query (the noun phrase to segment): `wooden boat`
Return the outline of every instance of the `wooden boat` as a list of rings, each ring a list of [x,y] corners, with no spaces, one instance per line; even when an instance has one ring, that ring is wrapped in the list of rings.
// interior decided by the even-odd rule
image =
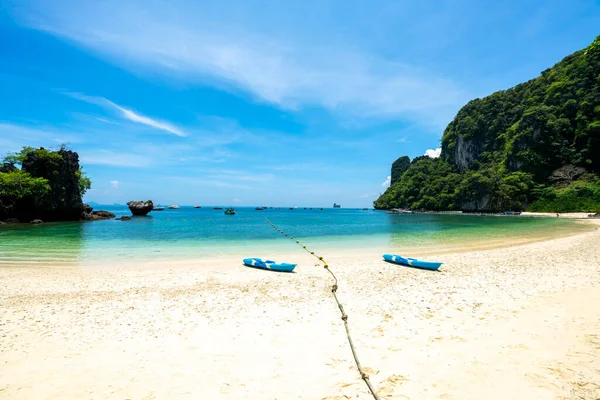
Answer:
[[[402,265],[425,269],[430,270],[438,270],[443,263],[439,262],[433,262],[415,259],[413,258],[404,257],[397,255],[388,254],[384,254],[383,258],[385,261]]]
[[[264,260],[264,261],[260,258],[244,258],[243,261],[244,265],[251,267],[259,268],[276,271],[283,272],[292,272],[297,264],[283,263],[278,263],[274,261],[268,260]]]

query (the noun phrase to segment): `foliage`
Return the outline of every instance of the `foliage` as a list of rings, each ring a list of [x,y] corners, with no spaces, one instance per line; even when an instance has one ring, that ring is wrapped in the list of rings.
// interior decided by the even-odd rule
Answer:
[[[539,188],[539,198],[528,207],[528,211],[549,212],[600,212],[600,180],[593,182],[589,182],[585,179],[581,179],[564,188],[548,187]]]
[[[61,145],[57,151],[53,151],[42,148],[37,149],[29,146],[24,146],[19,152],[7,153],[3,159],[3,162],[20,166],[33,160],[43,167],[43,171],[38,171],[50,179],[59,176],[63,167],[63,158],[62,154],[69,150],[65,145]],[[0,196],[20,198],[26,196],[40,196],[48,193],[51,189],[48,179],[42,178],[34,178],[27,172],[18,169],[10,173],[3,174],[2,188],[0,188]],[[91,187],[91,181],[81,166],[76,173],[76,175],[82,197]]]
[[[533,174],[537,182],[543,182],[552,171],[569,164],[597,173],[600,171],[600,120],[600,51],[594,50],[600,47],[600,36],[584,51],[579,51],[567,57],[537,78],[504,91],[499,91],[485,98],[473,100],[463,107],[445,130],[442,140],[442,157],[458,166],[461,170],[478,168],[478,161],[483,165],[494,163],[510,171],[521,171]]]
[[[6,173],[0,173],[0,198],[6,198],[21,199],[28,196],[40,196],[46,194],[50,189],[50,187],[47,180],[43,178],[34,178],[29,173],[17,169]]]
[[[3,162],[6,163],[17,165],[22,165],[23,161],[26,159],[28,154],[33,152],[37,149],[29,146],[25,146],[20,152],[7,153],[3,158]]]
[[[87,175],[85,171],[83,171],[83,167],[80,167],[76,174],[79,184],[80,192],[82,197],[90,188],[91,190],[91,181],[89,177]]]
[[[424,155],[413,159],[408,169],[401,174],[374,204],[376,208],[404,207],[413,209],[450,210],[454,209],[495,211],[532,209],[541,210],[592,210],[599,200],[593,200],[592,194],[597,195],[596,184],[588,178],[600,172],[600,35],[585,49],[568,56],[553,67],[542,72],[541,76],[507,90],[497,92],[485,98],[472,100],[465,105],[447,127],[442,138],[442,151],[440,159],[430,159]]]
[[[410,158],[407,156],[402,156],[395,161],[392,165],[391,172],[391,185],[398,181],[404,172],[409,169],[410,163]]]
[[[454,187],[461,177],[456,173],[452,165],[438,158],[434,159],[425,156],[413,162],[404,173],[399,181],[391,185],[381,197],[375,201],[375,208],[403,208],[436,210],[449,209],[454,209],[453,198]]]

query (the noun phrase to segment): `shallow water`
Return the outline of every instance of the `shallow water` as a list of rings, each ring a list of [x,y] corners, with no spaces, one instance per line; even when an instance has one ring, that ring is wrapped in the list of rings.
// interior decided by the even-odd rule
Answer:
[[[323,252],[349,253],[370,251],[389,252],[414,251],[421,253],[473,246],[500,246],[507,242],[517,242],[569,234],[589,228],[582,224],[562,219],[428,214],[389,214],[383,211],[348,209],[269,209],[261,211],[244,207],[236,208],[237,215],[227,217],[222,211],[206,207],[197,210],[190,206],[175,210],[154,211],[145,217],[135,217],[129,221],[112,220],[76,223],[48,223],[40,225],[5,225],[0,228],[0,265],[48,265],[126,262],[143,260],[162,261],[221,258],[231,256],[265,256],[300,251],[294,241],[284,238],[266,222],[265,217],[313,250]],[[101,206],[96,209],[108,210],[118,215],[130,215],[126,206]]]

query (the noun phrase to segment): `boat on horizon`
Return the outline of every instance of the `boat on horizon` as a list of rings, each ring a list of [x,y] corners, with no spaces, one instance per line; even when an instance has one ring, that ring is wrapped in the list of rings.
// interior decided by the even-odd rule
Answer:
[[[165,208],[161,206],[156,206],[151,210],[156,211],[163,211]]]
[[[341,205],[340,205],[336,203],[334,203],[333,208],[341,208]]]
[[[193,207],[197,209],[201,208],[201,206],[196,205]]]
[[[171,209],[179,209],[181,208],[177,205],[169,205],[168,208]]]
[[[221,210],[224,208],[220,207],[213,207],[213,210]]]

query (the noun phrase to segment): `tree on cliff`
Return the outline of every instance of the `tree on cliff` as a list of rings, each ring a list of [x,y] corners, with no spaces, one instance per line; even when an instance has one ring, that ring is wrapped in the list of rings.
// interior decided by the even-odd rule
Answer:
[[[391,172],[391,185],[398,181],[403,173],[409,168],[410,164],[410,158],[407,156],[402,156],[395,161],[392,165]]]
[[[92,184],[79,165],[77,153],[69,150],[63,145],[56,151],[50,151],[44,148],[36,149],[29,147],[24,147],[20,152],[7,154],[3,161],[4,165],[0,170],[0,219],[12,217],[25,220],[39,218],[45,220],[78,220],[83,210],[82,195]]]
[[[507,208],[552,211],[553,207],[562,211],[600,211],[600,198],[594,197],[600,187],[600,84],[600,35],[585,49],[568,56],[553,67],[542,72],[541,76],[507,90],[497,92],[485,98],[472,100],[464,106],[446,128],[442,140],[441,160],[435,163],[418,157],[413,159],[409,167],[374,204],[377,209],[401,206],[446,209],[500,211]],[[455,174],[452,179],[458,179],[452,190],[446,189],[448,174]],[[421,185],[409,190],[408,185]],[[423,175],[419,175],[423,169],[428,171]]]

